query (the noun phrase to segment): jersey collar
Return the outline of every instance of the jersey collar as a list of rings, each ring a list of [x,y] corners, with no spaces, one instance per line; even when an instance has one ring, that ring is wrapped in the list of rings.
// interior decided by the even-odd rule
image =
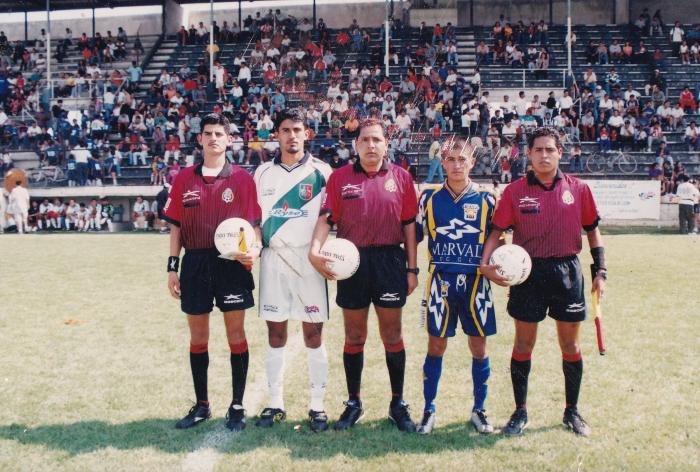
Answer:
[[[282,163],[281,152],[274,157],[273,162],[276,165],[280,165],[284,170],[290,171],[294,169],[307,163],[311,156],[310,152],[305,152],[301,160],[291,166],[287,166]]]
[[[451,189],[447,183],[447,181],[443,184],[443,188],[448,192],[455,202],[459,201],[463,196],[475,190],[475,186],[474,182],[470,180],[469,184],[464,188],[462,192],[458,195]]]
[[[362,167],[359,158],[359,156],[353,165],[353,171],[357,173],[361,172],[368,176],[371,174],[367,173]],[[372,173],[373,176],[380,173],[385,172],[389,169],[389,165],[388,161],[386,157],[384,157],[381,165],[377,173]]]
[[[563,179],[563,174],[561,170],[557,168],[557,172],[552,183],[549,187],[545,185],[536,178],[535,174],[533,170],[528,171],[526,176],[528,185],[537,185],[543,189],[543,190],[548,191],[554,190],[558,181]]]
[[[224,165],[221,171],[216,177],[218,179],[226,178],[230,176],[234,167],[227,161],[225,161]],[[202,172],[203,162],[195,166],[194,170],[195,174],[201,177],[203,176]]]

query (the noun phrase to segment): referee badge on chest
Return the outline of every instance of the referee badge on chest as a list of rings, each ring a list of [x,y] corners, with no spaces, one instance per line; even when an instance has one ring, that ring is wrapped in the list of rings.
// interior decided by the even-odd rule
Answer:
[[[232,202],[234,198],[233,192],[230,188],[226,188],[222,194],[222,200],[227,204]]]
[[[572,205],[575,202],[574,197],[570,191],[566,190],[562,195],[562,202],[568,205]]]
[[[386,181],[384,185],[385,190],[389,192],[396,192],[397,188],[395,181],[392,179],[390,179]]]

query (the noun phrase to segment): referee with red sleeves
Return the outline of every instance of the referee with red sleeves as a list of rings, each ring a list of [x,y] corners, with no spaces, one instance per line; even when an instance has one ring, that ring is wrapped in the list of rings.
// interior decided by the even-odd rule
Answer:
[[[214,304],[222,311],[230,350],[230,361],[232,372],[232,399],[227,416],[226,426],[233,431],[241,431],[245,426],[245,411],[242,405],[249,360],[248,348],[244,328],[244,310],[254,306],[253,295],[254,284],[251,272],[245,267],[252,265],[260,250],[260,230],[261,210],[257,202],[257,193],[253,179],[246,171],[227,162],[224,151],[231,142],[228,119],[221,115],[213,113],[204,117],[198,142],[203,148],[204,162],[181,171],[174,182],[164,210],[164,219],[171,224],[170,243],[170,256],[168,260],[168,287],[172,296],[180,300],[182,312],[186,313],[190,331],[190,363],[197,402],[185,417],[175,424],[178,429],[190,428],[211,417],[211,410],[207,390],[209,316]],[[254,225],[257,241],[249,251],[233,261],[220,258],[214,244],[216,229],[221,222],[232,217],[242,218]],[[182,248],[186,249],[178,278],[179,256]]]
[[[367,334],[367,323],[370,304],[374,304],[378,319],[380,335],[384,345],[392,395],[388,417],[401,431],[414,432],[415,427],[403,398],[404,377],[406,358],[401,329],[401,313],[407,297],[417,286],[415,219],[417,212],[417,199],[412,179],[407,171],[390,163],[386,154],[387,141],[382,123],[375,118],[361,122],[356,144],[359,160],[334,172],[328,181],[325,201],[315,228],[309,255],[309,259],[318,272],[330,281],[334,277],[325,264],[330,260],[318,254],[333,224],[337,224],[337,236],[351,241],[358,247],[360,254],[359,268],[352,277],[338,282],[336,302],[343,310],[345,330],[345,342],[343,358],[349,399],[345,403],[346,408],[334,426],[335,430],[347,430],[362,417],[364,410],[360,395],[361,379],[364,361],[363,352]]]
[[[536,341],[538,323],[548,315],[555,320],[560,348],[562,353],[566,403],[562,424],[577,434],[587,436],[591,430],[578,411],[577,406],[583,371],[583,366],[579,340],[579,328],[586,315],[583,276],[577,255],[582,249],[581,229],[585,230],[594,263],[592,267],[593,289],[603,296],[607,275],[602,238],[598,228],[599,214],[588,184],[561,172],[559,165],[563,150],[557,130],[540,127],[527,137],[527,151],[533,170],[506,187],[492,221],[492,230],[484,247],[481,270],[484,275],[494,282],[504,286],[505,280],[496,273],[496,266],[486,265],[503,232],[509,228],[513,228],[513,243],[522,246],[531,255],[533,266],[529,278],[521,284],[511,287],[507,309],[515,321],[515,338],[510,367],[516,408],[503,431],[505,435],[520,435],[529,422],[526,404],[532,352]]]

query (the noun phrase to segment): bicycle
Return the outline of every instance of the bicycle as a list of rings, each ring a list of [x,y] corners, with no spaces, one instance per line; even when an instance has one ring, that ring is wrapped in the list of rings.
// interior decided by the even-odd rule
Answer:
[[[32,169],[28,169],[26,172],[27,178],[30,185],[35,186],[45,187],[49,184],[59,183],[64,181],[67,179],[63,170],[57,166],[47,166],[42,168]]]
[[[632,155],[624,153],[620,150],[604,153],[593,153],[588,156],[585,163],[586,168],[590,173],[597,174],[602,174],[613,171],[616,165],[622,174],[631,174],[635,172],[638,166],[636,158]]]

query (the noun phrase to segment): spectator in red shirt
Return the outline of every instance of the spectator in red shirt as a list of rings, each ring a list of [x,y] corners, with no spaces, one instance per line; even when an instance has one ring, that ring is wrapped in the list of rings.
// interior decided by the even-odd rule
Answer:
[[[580,325],[586,316],[583,273],[577,256],[582,246],[581,229],[586,233],[594,263],[591,268],[593,279],[592,289],[602,297],[607,276],[603,244],[598,226],[599,218],[595,201],[587,184],[560,171],[559,164],[563,151],[557,130],[539,128],[528,137],[527,153],[533,168],[528,174],[506,187],[492,222],[492,231],[484,246],[481,269],[482,274],[499,285],[507,285],[507,279],[498,274],[496,266],[487,264],[505,229],[513,228],[513,242],[523,247],[532,257],[532,270],[528,279],[521,284],[510,287],[508,312],[515,321],[515,339],[510,366],[516,409],[503,430],[506,435],[520,435],[528,422],[526,403],[532,352],[536,341],[538,324],[548,315],[556,320],[556,326],[563,359],[566,399],[563,423],[577,434],[587,436],[591,430],[578,412],[577,406],[583,371],[579,334]]]

